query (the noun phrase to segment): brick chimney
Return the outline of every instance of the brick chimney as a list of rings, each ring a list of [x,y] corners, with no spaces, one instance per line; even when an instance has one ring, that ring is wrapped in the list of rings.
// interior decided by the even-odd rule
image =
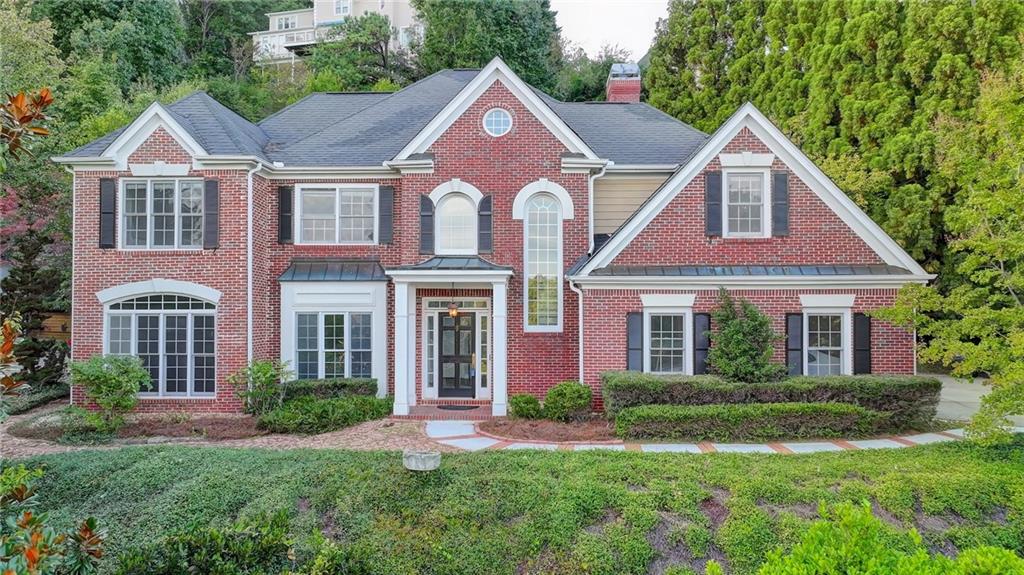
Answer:
[[[611,68],[606,84],[606,101],[613,102],[640,103],[641,87],[640,70],[638,65],[634,63],[614,63]]]

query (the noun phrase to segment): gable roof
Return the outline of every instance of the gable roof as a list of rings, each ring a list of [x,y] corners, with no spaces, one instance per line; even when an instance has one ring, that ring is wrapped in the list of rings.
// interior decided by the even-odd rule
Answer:
[[[684,162],[708,138],[705,134],[645,104],[609,103],[564,103],[524,83],[498,58],[483,69],[456,69],[440,71],[394,93],[314,93],[254,124],[202,92],[195,92],[167,106],[155,104],[183,135],[194,140],[208,156],[250,157],[271,164],[278,161],[291,168],[378,167],[403,155],[414,156],[432,136],[424,131],[433,130],[454,119],[456,111],[478,90],[499,79],[550,126],[572,151],[586,157],[606,159],[616,164],[673,166]],[[109,156],[109,147],[136,123],[130,124],[54,160],[70,163]]]
[[[686,186],[743,128],[748,128],[767,146],[855,233],[888,265],[908,270],[917,279],[933,278],[904,250],[851,200],[801,151],[769,120],[752,103],[747,102],[727,121],[682,165],[620,226],[618,230],[585,261],[575,264],[570,274],[579,277],[591,276],[597,270],[611,264],[614,259]]]

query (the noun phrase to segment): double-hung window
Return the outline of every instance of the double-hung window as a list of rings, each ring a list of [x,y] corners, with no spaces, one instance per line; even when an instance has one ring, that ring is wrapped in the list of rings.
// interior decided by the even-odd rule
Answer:
[[[769,225],[768,174],[766,170],[743,171],[725,171],[725,182],[724,199],[725,209],[723,211],[725,237],[766,237],[770,235]]]
[[[644,313],[644,334],[645,340],[644,371],[652,373],[677,374],[689,374],[692,336],[692,325],[691,314],[688,310],[678,309],[654,309]]]
[[[352,0],[334,0],[334,15],[341,17],[346,17],[351,15],[352,7]]]
[[[372,376],[372,314],[363,312],[299,312],[296,319],[297,335],[295,364],[297,377],[303,379],[355,377],[367,378]]]
[[[149,387],[141,390],[141,394],[161,396],[212,396],[215,392],[216,370],[215,304],[186,296],[161,294],[138,297],[110,304],[106,312],[106,353],[114,355],[130,355],[139,357],[152,378]]]
[[[203,245],[203,206],[204,184],[202,180],[194,179],[123,179],[122,184],[122,221],[121,246],[127,249],[200,249]]]
[[[297,216],[299,220],[299,243],[314,244],[373,244],[377,235],[377,200],[377,188],[362,186],[308,186],[299,188],[297,196]]]
[[[805,318],[807,339],[806,352],[806,366],[807,375],[815,376],[826,375],[837,375],[845,373],[846,344],[845,340],[844,313],[806,313]]]
[[[554,196],[546,193],[539,193],[532,196],[526,203],[524,223],[525,229],[525,261],[526,331],[558,331],[561,326],[562,275],[561,254],[561,232],[562,220],[559,202]]]
[[[477,227],[478,221],[477,208],[470,196],[460,193],[448,193],[438,201],[436,221],[437,255],[468,255],[477,253]]]

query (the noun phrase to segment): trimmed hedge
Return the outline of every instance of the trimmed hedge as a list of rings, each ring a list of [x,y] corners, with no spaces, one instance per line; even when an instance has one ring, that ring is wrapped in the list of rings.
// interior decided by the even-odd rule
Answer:
[[[694,441],[767,441],[787,439],[823,438],[867,434],[875,431],[886,419],[885,415],[854,405],[839,403],[771,403],[767,404],[728,404],[687,406],[669,405],[653,405],[625,408],[616,415],[616,434],[627,439],[682,439]]]
[[[893,430],[905,429],[928,424],[935,416],[941,390],[941,382],[931,377],[866,375],[850,376],[794,377],[775,383],[752,384],[729,383],[713,376],[663,376],[633,372],[607,372],[602,375],[604,405],[610,417],[626,408],[644,405],[692,405],[782,403],[794,402],[805,403],[847,403],[887,414]]]
[[[393,398],[387,397],[382,399],[374,396],[356,395],[321,399],[309,396],[300,397],[286,402],[280,407],[260,417],[258,421],[259,427],[274,433],[318,434],[337,430],[367,421],[384,418],[391,413]]]
[[[592,393],[590,387],[579,382],[570,380],[562,382],[548,389],[543,406],[543,416],[548,419],[565,422],[582,420],[591,413]]]
[[[377,395],[377,380],[373,378],[336,378],[334,379],[311,379],[288,381],[283,384],[283,397],[285,401],[296,398],[309,396],[323,399],[353,395]]]

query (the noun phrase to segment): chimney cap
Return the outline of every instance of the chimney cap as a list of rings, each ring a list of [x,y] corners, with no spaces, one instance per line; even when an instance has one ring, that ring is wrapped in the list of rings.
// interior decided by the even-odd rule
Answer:
[[[640,78],[640,67],[635,63],[613,63],[610,69],[609,78]]]

